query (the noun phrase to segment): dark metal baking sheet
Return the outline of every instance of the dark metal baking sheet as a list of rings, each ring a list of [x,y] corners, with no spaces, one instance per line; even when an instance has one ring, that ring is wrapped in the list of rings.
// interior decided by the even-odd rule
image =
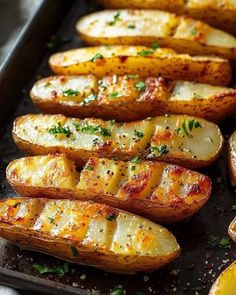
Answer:
[[[182,254],[174,263],[151,274],[140,274],[133,276],[111,274],[84,266],[69,265],[69,273],[61,278],[56,275],[39,275],[32,266],[34,262],[49,266],[62,265],[63,261],[45,255],[23,250],[7,242],[0,240],[0,278],[8,284],[51,294],[108,294],[115,285],[122,285],[128,295],[135,295],[137,291],[142,292],[146,295],[150,294],[165,295],[193,295],[197,294],[202,295],[208,294],[209,288],[221,271],[235,259],[236,246],[230,241],[230,248],[220,248],[219,242],[214,246],[208,244],[210,235],[218,238],[227,237],[227,228],[236,213],[232,211],[232,205],[236,204],[235,192],[229,183],[226,164],[226,153],[225,151],[219,161],[207,169],[201,171],[212,177],[213,185],[213,192],[210,200],[206,206],[202,209],[191,219],[185,222],[168,226],[177,238],[182,248]],[[30,101],[28,93],[34,81],[42,76],[51,75],[47,63],[48,58],[52,51],[48,50],[40,66],[28,82],[22,85],[21,103],[16,105],[15,111],[9,114],[8,119],[1,124],[0,139],[0,197],[15,195],[5,181],[5,168],[10,161],[23,155],[17,149],[12,140],[11,135],[12,122],[16,116],[32,112],[39,112]],[[86,13],[93,3],[86,1],[76,1],[57,32],[58,39],[67,39],[67,43],[53,49],[55,52],[82,45],[75,31],[75,24],[80,15]],[[220,125],[226,140],[236,127],[236,117],[231,117]],[[28,65],[30,66],[33,55],[28,55]],[[2,109],[0,104],[0,116],[2,116]],[[15,97],[11,97],[13,102]]]

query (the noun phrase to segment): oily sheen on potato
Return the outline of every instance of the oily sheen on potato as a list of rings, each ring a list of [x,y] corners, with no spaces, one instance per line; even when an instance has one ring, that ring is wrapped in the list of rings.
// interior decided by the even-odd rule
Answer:
[[[229,234],[234,241],[235,243],[236,241],[236,216],[229,226],[228,231]]]
[[[214,27],[221,29],[230,33],[236,35],[236,21],[235,17],[236,11],[236,2],[231,0],[224,0],[220,1],[216,0],[187,0],[189,1],[181,0],[175,1],[165,0],[100,0],[98,1],[107,8],[114,8],[118,9],[125,8],[133,8],[154,9],[158,9],[175,13],[189,16],[193,18],[198,19],[210,24]]]
[[[157,76],[162,76],[166,78],[177,80],[186,80],[223,86],[227,85],[231,79],[231,68],[228,60],[216,57],[208,56],[191,56],[187,54],[178,54],[172,49],[161,48],[155,49],[142,46],[132,46],[118,45],[116,46],[98,46],[75,49],[54,54],[49,58],[49,64],[53,72],[60,75],[80,75],[93,74],[101,78],[107,75],[114,75],[137,74],[144,77]]]
[[[235,295],[236,277],[236,261],[234,261],[231,265],[224,270],[217,279],[211,289],[209,293],[209,295]]]
[[[215,161],[220,154],[222,148],[223,140],[220,130],[215,124],[199,118],[183,115],[169,115],[161,116],[140,121],[136,121],[125,123],[119,123],[112,120],[108,121],[104,121],[100,119],[84,119],[68,118],[62,115],[54,115],[31,114],[19,117],[15,120],[12,133],[16,144],[22,150],[34,155],[41,155],[51,153],[64,153],[71,159],[79,163],[85,163],[91,156],[111,158],[117,157],[121,160],[127,161],[128,160],[139,161],[139,159],[160,160],[193,168],[206,166]]]
[[[187,53],[193,55],[217,55],[232,60],[236,60],[236,38],[232,35],[220,30],[216,29],[201,21],[159,10],[129,9],[121,9],[119,10],[106,10],[92,13],[85,16],[80,19],[76,26],[81,38],[89,45],[99,45],[106,44],[113,45],[117,44],[130,45],[141,45],[151,46],[155,41],[163,47],[167,47],[172,48],[181,53]]]
[[[89,202],[62,200],[57,200],[22,198],[12,198],[0,201],[0,236],[26,249],[42,252],[55,256],[74,263],[89,265],[107,271],[122,273],[134,273],[140,271],[152,271],[174,260],[179,254],[180,248],[176,240],[168,230],[150,221],[132,214],[101,204]]]
[[[90,158],[84,167],[79,171],[80,167],[76,167],[75,163],[67,158],[63,155],[48,155],[23,158],[15,160],[9,164],[6,172],[8,181],[14,189],[21,195],[25,197],[33,197],[46,196],[50,198],[76,199],[83,200],[91,200],[102,203],[132,212],[162,223],[176,222],[187,218],[191,216],[203,206],[210,197],[211,189],[211,182],[208,177],[196,172],[188,170],[179,166],[167,164],[162,162],[142,161],[138,161],[137,163],[97,158]]]
[[[230,138],[228,144],[228,168],[231,182],[232,186],[236,186],[236,131],[235,131]]]
[[[236,90],[232,88],[220,87],[199,83],[187,81],[176,81],[159,77],[153,77],[143,78],[138,75],[134,75],[116,76],[118,75],[107,76],[99,79],[92,75],[68,76],[53,76],[42,79],[36,82],[31,91],[32,102],[47,113],[59,113],[79,118],[94,117],[106,119],[114,119],[118,121],[130,121],[143,119],[150,116],[162,115],[167,113],[172,114],[179,114],[196,115],[211,121],[218,121],[236,112]]]

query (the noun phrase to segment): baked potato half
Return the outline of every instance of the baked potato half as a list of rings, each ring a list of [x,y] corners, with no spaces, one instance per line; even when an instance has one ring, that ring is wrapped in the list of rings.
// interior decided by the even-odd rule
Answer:
[[[217,279],[211,289],[209,293],[209,295],[235,295],[236,279],[236,261],[234,261],[231,265],[224,270]]]
[[[33,103],[47,113],[59,113],[74,117],[86,118],[87,117],[94,117],[106,119],[114,119],[117,121],[130,121],[143,119],[149,116],[154,116],[166,114],[179,114],[196,115],[205,119],[216,122],[236,112],[236,90],[234,89],[186,81],[175,81],[159,77],[142,78],[137,75],[114,76],[108,76],[99,80],[93,75],[83,75],[81,76],[54,76],[42,79],[36,82],[31,91],[31,96]]]
[[[144,216],[160,223],[167,223],[179,221],[190,217],[203,206],[210,197],[211,189],[211,182],[208,177],[196,172],[174,165],[167,164],[162,162],[143,161],[138,163],[127,162],[96,158],[90,158],[80,172],[73,161],[69,160],[63,155],[48,155],[46,156],[39,156],[17,159],[10,163],[7,169],[7,179],[16,192],[25,197],[41,197],[70,199],[89,200],[105,204]]]
[[[228,144],[228,168],[230,176],[230,178],[232,186],[236,186],[236,131],[235,131],[230,138]]]
[[[228,232],[231,237],[234,241],[235,243],[236,241],[236,216],[233,221],[231,223],[228,229]]]
[[[187,1],[183,0],[174,1],[166,0],[99,0],[99,2],[107,8],[114,8],[118,9],[125,8],[155,9],[161,9],[159,10],[169,11],[180,15],[183,14],[203,21],[217,28],[221,29],[230,33],[236,35],[236,21],[235,17],[236,13],[236,2],[231,0],[224,0],[220,1],[216,0],[191,0]]]
[[[178,53],[188,53],[192,55],[217,55],[232,60],[236,60],[236,38],[226,32],[216,29],[201,21],[159,10],[129,9],[122,9],[120,10],[107,10],[91,13],[81,18],[77,23],[76,28],[82,39],[89,45],[100,45],[104,44],[115,45],[141,45],[150,46],[157,41],[163,47],[167,47],[175,49]]]
[[[126,160],[138,161],[141,159],[160,160],[192,168],[197,168],[207,166],[216,160],[220,154],[223,144],[223,140],[221,132],[217,125],[200,118],[192,117],[184,115],[169,115],[161,116],[140,121],[136,121],[125,123],[114,122],[114,120],[106,121],[99,119],[84,119],[68,118],[62,115],[52,115],[31,114],[19,117],[15,120],[13,128],[13,137],[18,147],[24,151],[34,155],[41,155],[51,153],[64,153],[71,159],[83,164],[92,156],[110,158],[117,157],[121,160],[128,161]]]
[[[144,77],[159,76],[175,80],[186,80],[223,86],[227,85],[230,81],[231,77],[231,68],[228,60],[216,57],[204,56],[192,56],[185,54],[177,54],[174,50],[161,48],[155,49],[142,46],[126,46],[100,46],[75,49],[64,52],[57,53],[52,55],[49,60],[49,64],[52,70],[55,74],[66,75],[82,75],[93,74],[101,78],[107,75],[114,75],[137,74]]]
[[[89,265],[107,271],[130,274],[140,271],[152,271],[174,260],[180,254],[180,248],[176,240],[168,230],[150,221],[132,214],[101,204],[89,202],[62,200],[12,198],[0,201],[0,236],[13,242],[21,247],[28,249],[46,253],[74,263]]]

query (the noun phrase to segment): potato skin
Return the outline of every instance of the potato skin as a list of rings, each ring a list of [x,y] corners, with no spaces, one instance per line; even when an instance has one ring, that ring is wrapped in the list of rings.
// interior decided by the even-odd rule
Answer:
[[[68,199],[91,200],[135,213],[160,223],[168,223],[180,221],[190,217],[196,212],[206,203],[210,196],[211,192],[211,182],[209,178],[196,172],[177,166],[159,162],[153,162],[149,161],[136,164],[104,159],[90,158],[80,173],[76,172],[75,166],[74,162],[69,160],[63,155],[50,155],[24,158],[16,160],[10,163],[6,172],[8,181],[17,193],[25,197],[46,197],[55,199],[57,198]],[[181,194],[177,191],[181,188]]]
[[[175,81],[159,77],[142,78],[128,75],[124,76],[107,76],[100,80],[93,76],[87,76],[54,76],[45,78],[36,82],[31,91],[31,96],[33,103],[47,113],[54,114],[59,113],[74,117],[84,118],[89,117],[94,117],[106,119],[114,119],[117,121],[129,121],[138,120],[165,114],[185,114],[194,116],[195,114],[210,121],[217,122],[235,113],[236,105],[236,89],[218,87],[210,85],[184,81]],[[74,89],[79,91],[78,96],[65,97],[61,89],[69,89],[73,81],[74,83]],[[123,96],[112,99],[108,96],[113,92],[121,93]],[[137,90],[138,83],[144,83],[145,90]],[[80,87],[76,88],[82,81],[86,81],[84,88]],[[87,103],[85,99],[92,96],[92,100]]]
[[[150,48],[142,46],[126,46],[99,46],[76,49],[58,53],[52,55],[49,60],[49,64],[53,72],[60,75],[82,75],[93,74],[98,77],[101,78],[107,75],[114,75],[137,74],[144,77],[157,76],[162,76],[166,78],[177,80],[186,80],[215,85],[224,86],[230,83],[232,71],[228,60],[220,58],[204,56],[192,56],[185,54],[178,54],[171,49],[161,48],[154,50]],[[154,52],[145,56],[139,54],[142,52],[148,52]],[[100,53],[102,58],[93,59]]]
[[[0,205],[0,236],[26,249],[42,252],[61,258],[70,262],[86,265],[112,272],[132,274],[139,271],[152,271],[174,260],[180,254],[180,247],[175,239],[168,230],[148,220],[120,210],[101,204],[89,202],[63,200],[31,199],[16,198],[12,199],[1,200]],[[132,231],[132,235],[128,234]]]
[[[228,169],[230,177],[230,179],[232,186],[236,186],[236,148],[236,130],[231,136],[228,143]]]
[[[165,1],[161,0],[97,0],[107,8],[119,9],[122,8],[130,8],[153,9],[158,9],[168,11],[175,13],[179,15],[184,14],[190,17],[198,19],[203,21],[215,27],[228,32],[236,36],[236,22],[235,17],[236,9],[236,5],[231,2],[233,1],[225,0],[220,2],[215,0],[207,0],[197,1],[193,0],[187,2],[183,0],[176,1],[166,0]]]
[[[235,243],[236,241],[236,216],[229,226],[228,231],[229,234],[234,241]]]
[[[80,165],[84,164],[90,157],[111,158],[117,157],[124,161],[131,160],[137,156],[143,159],[164,161],[183,166],[191,169],[208,166],[219,157],[223,146],[223,138],[220,129],[214,124],[199,118],[182,115],[175,115],[161,116],[141,121],[137,121],[126,123],[117,123],[95,119],[87,119],[83,120],[68,118],[62,115],[36,115],[30,114],[25,116],[20,117],[15,120],[12,132],[14,141],[20,149],[32,155],[44,155],[50,153],[62,153]],[[57,123],[70,129],[72,137],[61,134],[50,134],[49,130],[56,127]],[[96,133],[91,132],[91,128],[95,127],[99,129],[101,127],[110,130],[110,136],[103,136],[100,132]],[[77,130],[74,124],[78,124],[83,127],[87,125],[90,130],[83,132]],[[139,139],[135,134],[137,131],[142,133]],[[191,124],[191,131],[184,131],[184,128],[189,128]],[[201,148],[199,148],[199,142],[201,142]],[[199,125],[194,128],[194,124]]]
[[[89,14],[81,18],[77,23],[76,28],[82,39],[89,45],[100,45],[104,44],[115,45],[137,45],[141,44],[147,46],[151,46],[154,42],[158,42],[163,47],[168,47],[173,49],[180,53],[188,53],[192,55],[215,55],[234,60],[236,59],[236,38],[230,34],[214,28],[200,21],[166,12],[155,10],[149,10],[122,9],[117,12],[116,10],[106,10]],[[114,19],[119,12],[119,16],[114,23]],[[130,24],[133,25],[133,29],[129,28]]]
[[[233,295],[235,294],[236,276],[236,261],[235,261],[230,265],[222,272],[213,285],[209,293],[209,295]]]

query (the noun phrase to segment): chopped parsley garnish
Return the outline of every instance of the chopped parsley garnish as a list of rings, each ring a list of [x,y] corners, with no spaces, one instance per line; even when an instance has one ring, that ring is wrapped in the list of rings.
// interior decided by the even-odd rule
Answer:
[[[236,204],[232,205],[230,212],[231,211],[232,212],[236,211]]]
[[[70,130],[70,128],[68,126],[64,127],[62,125],[59,121],[56,127],[55,125],[47,131],[49,132],[49,133],[56,136],[58,134],[64,134],[68,139],[72,133]]]
[[[95,94],[91,94],[85,98],[80,104],[83,105],[89,104],[91,102],[96,100],[97,99],[97,95]]]
[[[224,249],[229,249],[231,248],[230,239],[229,237],[224,237],[220,238],[219,236],[215,236],[211,234],[209,234],[207,240],[206,244],[209,246],[214,247],[216,247]]]
[[[135,84],[135,88],[139,91],[145,91],[146,87],[146,85],[144,81],[140,81]]]
[[[130,24],[126,27],[130,29],[135,29],[137,27],[134,25]]]
[[[220,239],[219,243],[219,247],[222,248],[227,249],[225,248],[230,249],[231,248],[230,239],[229,237],[224,237]]]
[[[91,134],[94,133],[99,133],[104,136],[111,136],[111,130],[106,128],[101,127],[100,125],[95,125],[97,126],[87,124],[73,123],[73,124],[78,132],[87,133]]]
[[[118,92],[113,92],[109,94],[109,97],[112,98],[118,98],[123,96],[122,92],[120,92],[116,91]]]
[[[196,99],[201,99],[204,98],[200,95],[196,93],[193,93],[193,98]]]
[[[131,166],[131,171],[135,171],[136,170],[136,166],[132,165],[134,166]]]
[[[160,155],[161,156],[169,153],[169,151],[167,147],[167,145],[161,145],[157,147],[154,146],[150,148],[152,149],[150,150],[154,151],[158,151],[158,152]]]
[[[157,42],[153,42],[151,46],[154,50],[155,49],[160,48],[160,44]]]
[[[95,167],[88,165],[83,169],[91,171],[95,169],[93,168]]]
[[[126,292],[121,285],[118,285],[114,287],[110,293],[110,295],[126,295]]]
[[[49,267],[38,264],[33,264],[33,266],[40,274],[49,273],[55,273],[62,277],[63,276],[69,272],[69,268],[68,263],[64,263],[62,267],[58,267],[50,268]]]
[[[134,131],[134,135],[140,138],[143,138],[144,135],[143,132],[141,132],[135,129]]]
[[[44,87],[47,88],[51,86],[51,84],[52,83],[48,82],[44,84]]]
[[[147,56],[152,54],[155,52],[152,50],[148,50],[142,49],[144,50],[139,51],[137,54],[141,56]]]
[[[71,249],[72,255],[76,257],[76,255],[77,257],[79,253],[76,247],[77,246],[72,246],[70,247]]]
[[[198,121],[194,119],[188,121],[184,120],[181,126],[182,127],[180,127],[175,130],[177,134],[180,134],[182,132],[188,137],[192,137],[192,135],[190,134],[193,129],[202,128],[202,127],[199,121]]]
[[[48,217],[50,225],[51,224],[54,222],[55,218],[49,217]]]
[[[104,59],[104,56],[102,54],[98,53],[97,52],[93,58],[92,57],[90,61],[95,62],[98,60]]]
[[[190,32],[190,34],[195,36],[196,34],[197,36],[198,30],[195,28],[193,28]]]
[[[111,26],[115,25],[118,20],[120,20],[119,16],[120,18],[120,12],[119,11],[117,12],[116,13],[113,17],[113,20],[109,22],[108,23],[109,26]]]
[[[112,212],[111,213],[110,212],[106,218],[108,221],[116,221],[117,217],[118,217],[116,213]]]
[[[142,160],[141,159],[139,156],[134,157],[131,161],[133,163],[141,163]]]
[[[129,74],[126,76],[130,79],[138,79],[139,77],[139,75],[135,74]]]
[[[75,96],[79,94],[80,92],[76,90],[70,89],[66,89],[68,90],[62,91],[63,92],[63,96],[67,97],[70,96]]]

